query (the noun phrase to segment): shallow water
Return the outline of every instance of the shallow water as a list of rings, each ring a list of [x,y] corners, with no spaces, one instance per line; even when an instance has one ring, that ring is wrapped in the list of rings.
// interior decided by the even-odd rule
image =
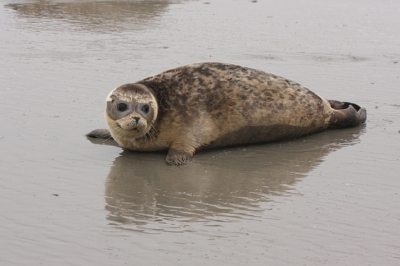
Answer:
[[[336,1],[331,3],[287,0],[281,1],[26,1],[0,0],[0,73],[2,104],[0,139],[0,209],[0,265],[328,265],[400,265],[400,150],[400,4],[396,1]],[[173,67],[198,61],[216,61],[234,63],[274,73],[299,82],[326,98],[356,102],[369,110],[367,124],[356,128],[328,131],[291,141],[202,152],[196,155],[190,165],[178,168],[165,165],[165,153],[142,154],[125,151],[105,141],[90,141],[83,135],[93,129],[106,127],[103,115],[105,97],[115,86],[135,81]]]

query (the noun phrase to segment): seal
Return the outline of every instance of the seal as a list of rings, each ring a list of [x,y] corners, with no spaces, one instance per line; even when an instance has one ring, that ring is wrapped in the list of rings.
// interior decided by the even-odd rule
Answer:
[[[169,150],[165,162],[170,165],[180,165],[188,163],[196,151],[228,146],[291,139],[321,131],[331,127],[343,128],[356,126],[366,121],[366,110],[357,104],[324,99],[300,84],[276,75],[253,69],[236,65],[220,63],[196,63],[172,69],[134,83],[122,85],[111,91],[106,100],[105,116],[109,129],[99,129],[91,132],[86,136],[101,138],[113,138],[121,147],[136,151],[152,151]]]

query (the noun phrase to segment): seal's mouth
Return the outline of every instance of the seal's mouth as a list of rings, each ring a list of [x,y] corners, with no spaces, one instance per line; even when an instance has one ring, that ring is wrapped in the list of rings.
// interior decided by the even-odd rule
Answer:
[[[114,130],[115,134],[120,136],[124,138],[133,139],[137,139],[142,137],[146,134],[148,130],[145,123],[146,122],[143,118],[142,122],[137,123],[139,119],[124,119],[120,121],[117,121],[114,120],[111,126],[111,130],[115,129]]]
[[[127,129],[122,128],[122,126],[118,123],[117,122],[117,127],[122,130],[128,131],[139,132],[140,131],[139,128],[136,127]]]

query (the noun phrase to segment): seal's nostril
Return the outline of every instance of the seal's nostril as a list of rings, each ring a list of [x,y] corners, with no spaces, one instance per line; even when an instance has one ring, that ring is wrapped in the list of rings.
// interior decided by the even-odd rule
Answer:
[[[138,117],[133,117],[133,118],[136,122],[137,124],[139,122],[140,118]]]

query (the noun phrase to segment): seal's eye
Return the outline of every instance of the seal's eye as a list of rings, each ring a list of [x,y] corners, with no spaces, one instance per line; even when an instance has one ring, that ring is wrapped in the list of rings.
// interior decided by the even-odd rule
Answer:
[[[143,105],[141,109],[144,113],[148,113],[149,111],[149,105],[145,104],[146,105]]]
[[[122,112],[127,110],[128,108],[127,104],[123,103],[119,103],[117,106],[118,111]]]

